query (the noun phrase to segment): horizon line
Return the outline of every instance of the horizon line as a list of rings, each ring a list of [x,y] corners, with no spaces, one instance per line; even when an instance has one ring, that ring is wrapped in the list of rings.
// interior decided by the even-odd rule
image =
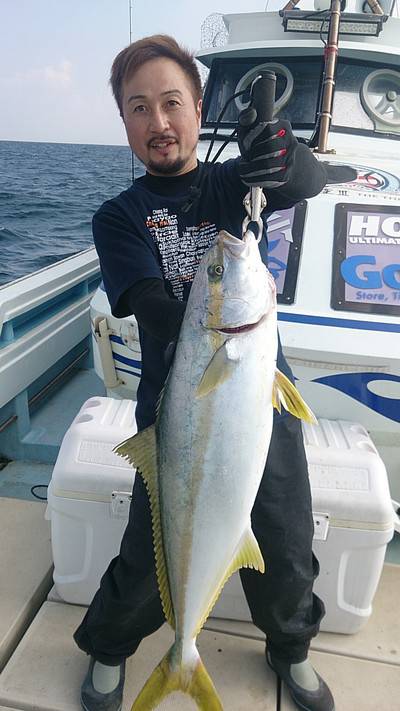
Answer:
[[[59,145],[90,145],[101,146],[124,147],[130,149],[129,144],[100,143],[88,142],[76,141],[78,142],[68,141],[59,141],[43,140],[21,139],[14,139],[0,138],[0,143],[4,142],[27,143],[45,143]]]

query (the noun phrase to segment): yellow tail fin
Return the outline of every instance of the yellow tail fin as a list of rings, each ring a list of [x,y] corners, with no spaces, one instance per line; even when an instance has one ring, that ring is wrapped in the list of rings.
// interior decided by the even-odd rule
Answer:
[[[174,664],[171,662],[177,658],[177,645],[174,644],[151,675],[133,704],[131,711],[150,711],[158,706],[164,698],[174,691],[181,691],[191,696],[201,711],[224,711],[213,683],[206,670],[195,647],[195,655],[186,666],[182,661]]]

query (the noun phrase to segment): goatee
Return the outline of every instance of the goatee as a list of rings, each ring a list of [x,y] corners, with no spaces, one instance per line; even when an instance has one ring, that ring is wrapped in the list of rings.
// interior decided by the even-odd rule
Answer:
[[[161,164],[155,161],[150,161],[147,166],[148,171],[155,174],[172,175],[180,172],[184,168],[186,161],[182,158],[178,158],[174,161],[169,163]]]

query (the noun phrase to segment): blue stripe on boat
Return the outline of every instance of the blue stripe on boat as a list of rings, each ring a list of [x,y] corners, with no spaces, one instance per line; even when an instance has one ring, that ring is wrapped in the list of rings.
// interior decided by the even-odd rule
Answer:
[[[132,359],[126,357],[122,355],[118,354],[113,351],[113,356],[114,360],[118,361],[127,365],[141,369],[142,365],[142,363],[143,362]]]
[[[130,375],[132,375],[138,378],[142,377],[141,376],[141,373],[137,373],[133,371],[127,370],[123,368],[116,367],[115,370],[121,372],[126,373]]]
[[[303,314],[297,314],[284,312],[280,312],[278,315],[278,320],[283,321],[316,325],[336,327],[340,328],[357,329],[373,331],[400,332],[400,324],[362,321],[346,319],[341,319],[328,317],[310,316]]]
[[[363,404],[372,410],[396,422],[400,422],[400,403],[399,399],[376,394],[369,389],[369,384],[375,381],[383,381],[400,383],[400,377],[387,373],[343,373],[326,376],[318,378],[312,381],[318,383],[334,388]]]

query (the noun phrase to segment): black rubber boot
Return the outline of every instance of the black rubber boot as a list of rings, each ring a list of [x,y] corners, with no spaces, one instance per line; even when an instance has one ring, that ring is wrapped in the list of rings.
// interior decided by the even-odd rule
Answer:
[[[279,659],[271,656],[266,649],[266,654],[267,662],[271,669],[278,675],[288,688],[293,700],[302,711],[334,711],[334,700],[330,690],[327,685],[317,672],[315,672],[319,682],[318,690],[312,691],[300,687],[291,676],[290,670],[291,668],[291,663]]]
[[[83,711],[121,711],[122,705],[123,690],[125,678],[125,660],[120,666],[120,680],[117,687],[111,692],[103,694],[97,691],[94,687],[92,678],[95,661],[92,656],[88,671],[81,688],[81,703]]]

